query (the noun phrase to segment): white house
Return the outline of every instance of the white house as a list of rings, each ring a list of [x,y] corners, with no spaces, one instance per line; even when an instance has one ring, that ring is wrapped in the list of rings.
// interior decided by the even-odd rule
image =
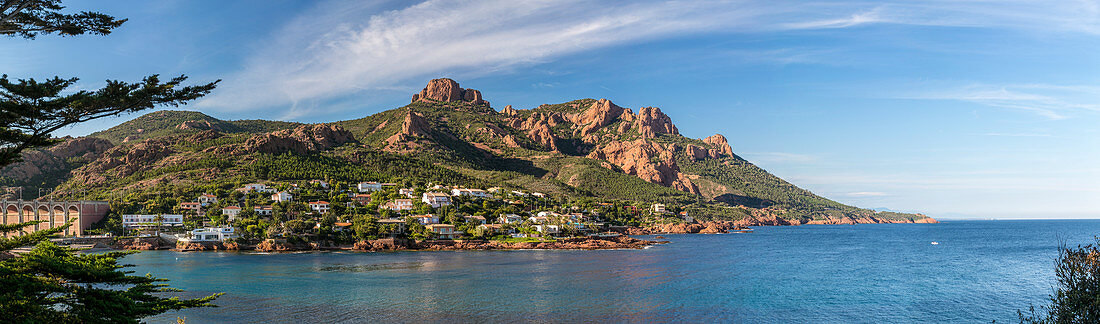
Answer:
[[[451,204],[450,200],[448,195],[443,193],[429,192],[423,194],[422,201],[425,203],[430,205],[434,208],[438,208],[442,206],[446,206]]]
[[[330,203],[325,201],[316,201],[314,202],[309,202],[308,205],[310,209],[321,214],[326,214],[330,209]]]
[[[359,192],[367,192],[378,191],[382,190],[382,183],[374,182],[360,182],[357,186]]]
[[[396,199],[391,202],[389,202],[382,206],[383,209],[387,209],[395,211],[408,210],[412,210],[414,205],[412,199]]]
[[[499,218],[500,223],[511,224],[524,222],[521,216],[513,214],[502,214]]]
[[[654,213],[665,213],[666,211],[666,206],[663,204],[658,204],[660,203],[656,204],[653,204],[652,207]]]
[[[272,216],[273,214],[273,207],[271,206],[256,206],[255,205],[254,210],[257,215],[264,216]]]
[[[437,224],[439,223],[439,217],[435,215],[431,214],[426,214],[428,215],[418,215],[410,216],[414,218],[415,218],[418,222],[424,225]]]
[[[411,188],[401,188],[403,189],[399,189],[399,194],[410,198],[414,198],[415,189]]]
[[[451,196],[464,196],[480,198],[487,198],[491,196],[485,190],[477,189],[456,188],[451,190]]]
[[[247,193],[252,191],[264,193],[276,191],[272,188],[270,188],[264,184],[256,183],[251,183],[253,184],[248,184],[244,186],[241,190]]]
[[[534,217],[529,217],[528,220],[529,221],[533,223],[546,223],[551,222],[549,218],[545,216],[532,216]]]
[[[210,227],[208,228],[204,228],[194,229],[185,236],[179,238],[180,241],[185,243],[196,242],[220,242],[229,239],[234,239],[238,237],[233,227]]]
[[[531,194],[533,197],[541,198],[543,198],[546,196],[542,193],[538,192],[535,192]]]
[[[227,206],[222,209],[222,214],[227,216],[228,220],[231,221],[235,220],[238,216],[242,209],[240,207],[236,206]]]
[[[144,214],[124,214],[122,217],[122,224],[125,229],[144,228],[158,226],[183,226],[183,215],[175,214],[154,215]]]
[[[545,235],[551,235],[560,233],[560,228],[556,225],[535,225],[535,229],[540,233],[544,234]]]
[[[541,217],[556,218],[561,217],[561,215],[555,212],[549,211],[543,211],[538,213],[537,212],[536,216]]]
[[[198,197],[197,201],[199,202],[201,206],[207,206],[218,202],[218,200],[216,196],[211,194],[203,194]]]
[[[272,195],[271,198],[272,201],[281,202],[288,202],[293,200],[293,196],[289,193],[285,191],[281,191]]]

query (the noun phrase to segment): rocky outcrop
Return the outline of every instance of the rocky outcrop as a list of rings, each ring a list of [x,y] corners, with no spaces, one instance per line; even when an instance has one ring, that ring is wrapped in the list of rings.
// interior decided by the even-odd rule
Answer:
[[[386,139],[387,144],[391,146],[401,143],[410,141],[416,138],[431,138],[430,131],[431,130],[430,125],[424,118],[410,109],[406,113],[402,123],[402,127],[400,131]]]
[[[416,243],[415,249],[430,250],[508,250],[541,249],[589,250],[612,249],[638,249],[651,245],[669,243],[665,241],[652,241],[636,239],[623,235],[612,237],[586,237],[564,238],[549,242],[521,242],[509,243],[493,241],[428,241]]]
[[[577,135],[582,138],[591,135],[600,129],[609,125],[621,117],[626,113],[627,119],[633,119],[633,115],[627,110],[616,105],[609,100],[605,99],[600,99],[592,104],[589,108],[582,113],[574,116],[572,120],[573,123],[582,127],[577,131]]]
[[[476,105],[484,105],[488,106],[489,102],[483,100],[480,91],[472,89],[462,89],[457,82],[448,78],[432,79],[425,88],[419,93],[413,95],[412,102],[425,101],[425,102],[436,101],[449,102],[456,101],[467,102]]]
[[[471,89],[467,89],[463,91],[463,101],[470,102],[476,104],[480,104],[484,103],[480,91]]]
[[[633,128],[641,134],[645,138],[653,138],[660,134],[679,134],[676,126],[672,124],[671,118],[663,113],[658,107],[642,107],[635,119]]]
[[[84,161],[93,161],[113,146],[108,140],[87,137],[75,138],[68,137],[59,143],[44,150],[31,151],[21,154],[22,161],[11,165],[0,170],[0,174],[16,181],[26,181],[45,174],[59,172],[68,172],[68,163],[71,159],[78,158]]]
[[[530,115],[526,120],[519,124],[517,128],[528,131],[526,134],[529,139],[542,146],[541,149],[547,149],[551,151],[559,151],[557,144],[557,139],[551,129],[559,120],[544,114],[536,112]]]
[[[795,220],[787,219],[776,216],[754,216],[735,221],[734,224],[741,227],[756,226],[784,226],[801,225],[804,223],[800,220]]]
[[[317,124],[313,125],[304,125],[291,129],[282,130],[254,136],[247,140],[245,147],[249,152],[274,153],[290,152],[301,154],[308,152],[327,150],[351,142],[355,141],[352,133],[338,126],[325,124]]]
[[[492,141],[498,141],[508,147],[515,148],[520,148],[519,144],[514,136],[498,126],[493,124],[486,124],[485,127],[478,128],[477,131],[480,135],[487,138]],[[475,143],[476,146],[482,143]]]
[[[255,251],[268,252],[280,252],[291,251],[312,250],[316,248],[316,246],[308,244],[291,244],[284,240],[267,239],[255,246]]]
[[[521,147],[521,146],[513,135],[509,134],[507,135],[506,135],[502,138],[502,142],[507,146],[513,148],[517,148]]]
[[[856,215],[839,217],[828,217],[823,219],[805,220],[797,220],[785,219],[775,215],[766,215],[762,216],[754,216],[732,222],[737,226],[743,227],[752,226],[779,226],[802,225],[845,225],[868,224],[901,223],[939,223],[937,220],[927,217],[915,220],[905,219],[889,219],[879,218],[872,216],[860,216]]]
[[[725,156],[732,156],[732,149],[728,143],[726,138],[720,134],[716,134],[706,138],[702,141],[712,146],[714,150],[716,150],[718,154]]]
[[[235,242],[185,242],[179,241],[176,245],[174,250],[184,252],[191,251],[240,251],[242,248],[240,244]]]
[[[124,177],[154,167],[155,163],[176,152],[171,147],[173,140],[166,138],[150,139],[130,145],[122,145],[113,147],[104,152],[99,158],[85,166],[73,171],[73,177],[78,183],[89,184],[96,184],[104,182],[113,177]],[[114,172],[110,172],[113,168]]]
[[[183,141],[190,143],[195,143],[215,139],[223,136],[223,134],[219,132],[212,130],[208,130],[200,132],[187,136]]]
[[[429,123],[424,118],[410,110],[409,109],[404,119],[402,125],[401,134],[412,136],[428,136],[430,129]]]
[[[408,240],[390,238],[386,239],[380,239],[356,242],[351,249],[361,251],[386,251],[405,250],[410,248]]]
[[[694,145],[687,145],[685,148],[685,154],[690,158],[694,160],[699,160],[710,157],[709,151],[707,149]]]
[[[209,121],[205,120],[187,120],[176,126],[177,129],[182,130],[215,130],[222,131],[217,125],[213,124]]]
[[[730,231],[741,230],[742,228],[733,222],[725,221],[711,221],[713,222],[693,223],[675,223],[655,224],[644,227],[630,227],[625,230],[625,234],[632,235],[676,234],[718,234],[729,233]]]
[[[507,105],[502,111],[501,109],[501,114],[511,117],[516,115],[519,113],[511,106],[513,105]]]
[[[670,117],[664,114],[658,107],[645,107],[640,109],[636,116],[631,110],[617,106],[608,99],[599,99],[591,104],[588,109],[580,113],[571,114],[569,120],[577,126],[574,136],[584,138],[587,142],[594,143],[590,136],[618,121],[622,122],[612,131],[622,134],[632,130],[638,132],[644,138],[653,138],[660,134],[678,134],[678,130],[672,122]]]
[[[162,248],[159,238],[152,237],[154,238],[135,238],[131,240],[121,240],[114,243],[113,248],[121,250],[156,250]]]
[[[642,139],[638,139],[630,142],[613,141],[592,151],[587,157],[606,161],[618,167],[625,173],[636,176],[646,181],[659,184],[679,190],[695,194],[700,192],[687,176],[682,173],[676,163],[673,151],[669,150],[660,144]]]
[[[925,216],[925,218],[919,219],[913,222],[914,223],[925,223],[929,224],[936,223],[940,223],[939,221],[933,218]],[[925,215],[918,214],[918,215],[923,216]]]
[[[847,216],[839,218],[835,218],[817,219],[808,221],[804,224],[815,225],[844,225],[867,224],[887,223],[886,222],[872,217],[854,217]]]

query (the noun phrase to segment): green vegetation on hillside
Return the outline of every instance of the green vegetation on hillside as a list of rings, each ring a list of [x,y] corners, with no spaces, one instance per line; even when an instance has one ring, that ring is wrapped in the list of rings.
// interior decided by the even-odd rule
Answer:
[[[600,140],[596,145],[579,138],[571,121],[558,119],[550,128],[561,151],[549,152],[529,138],[526,131],[512,126],[536,112],[570,114],[584,112],[596,100],[583,99],[519,111],[515,118],[497,113],[483,106],[460,102],[418,102],[357,119],[330,123],[348,130],[356,141],[331,150],[300,154],[249,153],[230,157],[216,157],[207,152],[238,151],[224,148],[244,146],[252,134],[296,126],[292,123],[256,121],[222,121],[198,112],[156,112],[93,135],[117,141],[129,136],[164,138],[174,136],[172,162],[165,165],[147,166],[130,175],[114,178],[99,189],[123,188],[132,193],[153,192],[159,190],[181,191],[186,187],[213,184],[223,187],[250,182],[320,179],[347,182],[368,181],[391,182],[406,185],[442,184],[481,188],[498,187],[544,193],[564,199],[593,199],[609,201],[631,201],[643,204],[662,203],[681,206],[702,218],[738,219],[749,217],[751,210],[774,206],[781,217],[802,220],[871,216],[888,219],[918,219],[920,215],[879,213],[844,205],[795,186],[736,156],[695,160],[687,156],[684,148],[690,146],[711,147],[703,141],[673,134],[664,134],[648,140],[677,149],[674,153],[677,166],[699,188],[701,196],[648,182],[625,173],[612,164],[583,157],[596,146],[613,140],[630,141],[643,137],[633,128],[623,134],[616,131],[624,120],[616,120],[592,134]],[[392,139],[401,131],[410,110],[421,119],[416,135],[403,135],[396,146]],[[198,141],[178,140],[203,128],[217,129],[222,135]],[[505,142],[506,136],[514,140],[519,147]],[[75,188],[83,184],[69,183],[66,187]]]
[[[193,133],[207,129],[211,129],[225,133],[259,133],[291,128],[301,125],[300,123],[278,121],[256,120],[224,121],[196,111],[178,111],[166,110],[146,114],[137,118],[106,130],[93,133],[88,136],[106,139],[116,144],[122,143],[128,138],[132,141],[138,141],[151,138],[157,138],[171,135]],[[186,122],[193,122],[195,128],[179,127]]]
[[[473,186],[483,185],[482,181],[465,175],[456,171],[417,159],[375,151],[358,149],[353,152],[340,152],[348,157],[344,158],[320,154],[298,155],[287,153],[276,155],[262,154],[254,161],[241,167],[254,179],[291,180],[327,179],[333,181],[359,182],[364,181],[392,182],[405,184],[450,183],[461,183]]]

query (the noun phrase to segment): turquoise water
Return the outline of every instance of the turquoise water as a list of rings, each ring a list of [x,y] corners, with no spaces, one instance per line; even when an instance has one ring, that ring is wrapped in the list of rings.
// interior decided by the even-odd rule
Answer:
[[[758,227],[755,233],[719,235],[665,235],[673,243],[640,250],[580,251],[498,251],[268,254],[152,251],[126,257],[138,273],[153,273],[192,294],[227,293],[216,302],[222,307],[180,311],[149,319],[157,323],[184,315],[189,323],[260,322],[594,322],[866,322],[870,323],[955,322],[1016,322],[1015,310],[1044,302],[1053,282],[1053,264],[1059,242],[1081,245],[1100,233],[1100,221],[959,221],[936,224],[894,224],[843,226]]]

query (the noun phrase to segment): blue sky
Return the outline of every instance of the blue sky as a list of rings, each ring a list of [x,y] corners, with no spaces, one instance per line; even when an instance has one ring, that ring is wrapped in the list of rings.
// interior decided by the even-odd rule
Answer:
[[[580,98],[607,98],[625,107],[657,106],[670,115],[687,137],[725,134],[737,154],[798,185],[850,205],[922,212],[940,218],[1100,218],[1100,58],[1100,4],[1096,1],[619,1],[432,1],[417,3],[398,1],[210,1],[68,1],[72,9],[95,9],[130,20],[108,37],[7,39],[0,42],[0,68],[11,77],[80,76],[79,88],[99,88],[105,79],[137,80],[146,74],[189,75],[195,82],[222,79],[224,83],[209,97],[186,107],[225,119],[274,119],[319,122],[356,118],[403,105],[431,78],[452,77],[466,87],[479,89],[497,109],[509,104],[521,109]],[[137,116],[127,116],[75,126],[62,134],[83,135]]]

